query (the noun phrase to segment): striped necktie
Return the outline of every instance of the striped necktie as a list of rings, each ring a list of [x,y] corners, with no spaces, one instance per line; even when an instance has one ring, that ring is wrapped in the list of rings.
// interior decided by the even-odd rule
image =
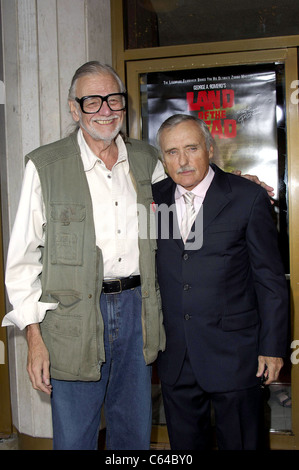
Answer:
[[[195,196],[192,192],[188,192],[183,195],[185,203],[185,211],[182,218],[181,227],[181,232],[182,238],[184,242],[185,243],[187,239],[190,232],[192,226],[196,217],[195,209],[193,204]]]

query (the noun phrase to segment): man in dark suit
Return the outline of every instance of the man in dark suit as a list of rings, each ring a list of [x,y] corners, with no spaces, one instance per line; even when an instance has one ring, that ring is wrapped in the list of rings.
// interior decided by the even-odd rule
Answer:
[[[286,351],[288,320],[288,301],[284,271],[277,245],[277,233],[272,219],[270,199],[262,187],[238,176],[226,173],[210,163],[214,150],[214,142],[205,123],[189,115],[175,115],[166,120],[159,129],[158,138],[164,164],[169,177],[153,186],[158,229],[157,271],[161,290],[166,338],[166,350],[158,356],[158,364],[171,449],[208,449],[211,411],[209,406],[213,405],[218,449],[259,449],[261,408],[262,403],[261,380],[268,384],[277,379]],[[179,230],[185,216],[184,195],[188,191],[196,195],[191,210],[196,218],[188,238],[183,240]]]

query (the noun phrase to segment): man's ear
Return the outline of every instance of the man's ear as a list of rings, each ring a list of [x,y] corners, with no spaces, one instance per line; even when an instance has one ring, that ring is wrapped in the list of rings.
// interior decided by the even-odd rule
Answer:
[[[211,144],[209,151],[209,160],[211,160],[213,158],[214,154],[214,148]]]
[[[70,110],[72,117],[75,122],[78,122],[80,117],[79,116],[78,108],[77,108],[76,104],[73,100],[69,100],[68,102]]]

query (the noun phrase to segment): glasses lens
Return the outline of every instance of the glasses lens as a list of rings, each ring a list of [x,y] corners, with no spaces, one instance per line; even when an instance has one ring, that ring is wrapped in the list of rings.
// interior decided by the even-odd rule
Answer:
[[[96,113],[99,109],[100,108],[102,103],[102,99],[99,97],[89,97],[83,100],[83,111],[87,113]]]
[[[119,94],[115,94],[107,97],[108,104],[110,108],[110,109],[116,111],[121,110],[125,108],[125,98],[123,95]]]
[[[92,96],[86,97],[82,99],[82,108],[83,112],[92,114],[93,113],[97,113],[100,109],[104,101],[106,101],[110,109],[114,111],[119,111],[124,109],[126,104],[125,97],[121,94],[112,94],[104,97],[96,96]]]

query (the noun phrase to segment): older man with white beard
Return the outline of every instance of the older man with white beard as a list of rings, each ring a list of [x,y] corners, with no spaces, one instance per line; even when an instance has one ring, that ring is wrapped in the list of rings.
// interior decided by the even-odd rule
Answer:
[[[146,223],[150,224],[151,183],[165,177],[163,167],[154,148],[141,142],[125,138],[121,132],[125,115],[126,95],[124,86],[114,70],[97,62],[90,62],[79,68],[74,75],[69,92],[69,108],[78,129],[67,138],[40,148],[28,155],[20,203],[10,243],[7,265],[6,284],[13,310],[6,315],[3,326],[15,325],[21,329],[26,328],[28,345],[28,372],[34,388],[51,395],[53,423],[53,449],[96,449],[102,405],[105,409],[107,449],[149,449],[151,426],[151,364],[164,347],[165,341],[155,270],[155,240],[138,237],[137,207],[141,203],[147,210]]]

